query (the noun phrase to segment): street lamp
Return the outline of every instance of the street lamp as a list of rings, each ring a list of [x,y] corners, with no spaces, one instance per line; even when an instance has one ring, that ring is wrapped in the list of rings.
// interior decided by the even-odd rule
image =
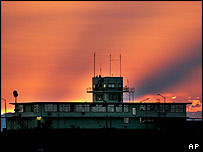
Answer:
[[[160,94],[156,94],[164,98],[164,107],[163,105],[164,117],[165,115],[165,107],[166,97]]]
[[[166,97],[160,94],[156,94],[164,98],[164,103],[165,105]]]
[[[160,94],[156,94],[164,98],[164,104],[163,108],[164,118],[164,132],[165,130],[165,115],[166,117],[165,107],[166,97]]]
[[[5,118],[6,116],[6,99],[2,98],[1,99],[5,101]],[[7,123],[6,124],[6,129],[7,127]],[[7,118],[6,121],[7,122]]]

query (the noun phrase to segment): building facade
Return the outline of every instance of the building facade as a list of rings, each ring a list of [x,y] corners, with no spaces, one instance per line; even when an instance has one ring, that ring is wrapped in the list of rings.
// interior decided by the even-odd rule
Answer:
[[[123,129],[155,129],[159,127],[158,121],[164,119],[173,119],[186,120],[186,103],[165,103],[167,104],[159,103],[79,103],[49,102],[34,102],[32,103],[17,103],[16,106],[19,110],[17,113],[9,114],[7,117],[7,130],[41,128],[64,129],[74,128],[87,129],[112,128]]]
[[[26,129],[42,128],[63,129],[69,129],[73,128],[82,129],[99,129],[104,128],[127,129],[159,129],[163,121],[169,121],[178,122],[186,120],[186,105],[189,103],[123,103],[123,93],[128,92],[129,94],[130,90],[128,87],[123,87],[123,77],[92,77],[92,87],[86,91],[93,94],[93,102],[82,102],[78,103],[68,102],[43,102],[21,103],[10,103],[15,105],[15,113],[7,115],[7,130]]]

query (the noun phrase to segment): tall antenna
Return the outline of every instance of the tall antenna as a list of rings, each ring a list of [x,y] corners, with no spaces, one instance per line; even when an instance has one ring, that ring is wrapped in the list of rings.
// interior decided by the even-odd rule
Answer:
[[[95,52],[94,54],[94,78],[95,76]]]
[[[120,78],[121,76],[121,53],[120,55]]]
[[[111,76],[111,53],[110,55],[110,78]]]
[[[102,69],[100,65],[100,76],[101,74]]]

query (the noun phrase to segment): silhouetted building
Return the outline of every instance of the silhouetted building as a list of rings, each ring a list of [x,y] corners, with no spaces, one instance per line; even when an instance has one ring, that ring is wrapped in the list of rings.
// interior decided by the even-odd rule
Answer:
[[[158,129],[162,127],[160,122],[167,121],[171,121],[176,122],[181,122],[186,120],[186,103],[123,103],[123,92],[127,92],[130,90],[126,87],[123,87],[123,77],[100,77],[93,77],[92,89],[88,89],[86,92],[93,93],[93,102],[91,103],[79,102],[81,103],[65,102],[43,102],[21,103],[10,103],[16,105],[17,112],[7,115],[7,129],[10,130],[22,129],[41,128],[64,129],[76,128],[93,129],[106,128],[129,129]]]

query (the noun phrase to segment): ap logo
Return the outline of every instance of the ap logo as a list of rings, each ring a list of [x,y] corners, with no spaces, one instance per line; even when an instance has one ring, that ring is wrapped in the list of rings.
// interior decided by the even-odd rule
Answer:
[[[189,144],[189,149],[197,149],[199,146],[199,144]]]

